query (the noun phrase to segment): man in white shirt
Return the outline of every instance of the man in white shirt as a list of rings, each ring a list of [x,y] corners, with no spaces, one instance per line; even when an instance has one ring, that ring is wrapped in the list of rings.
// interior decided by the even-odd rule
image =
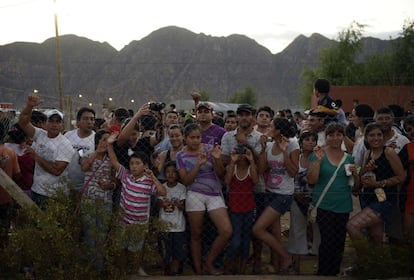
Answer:
[[[46,126],[46,130],[39,128],[33,126],[30,121],[32,110],[36,106],[40,105],[41,101],[39,96],[29,96],[25,107],[20,114],[18,123],[27,136],[33,138],[32,153],[35,160],[35,168],[32,189],[32,198],[39,206],[44,207],[48,199],[56,194],[58,190],[67,191],[67,185],[68,185],[66,168],[71,160],[74,152],[71,144],[67,138],[61,134],[63,127],[63,115],[60,111],[53,109],[46,112],[47,119]]]
[[[77,128],[66,133],[63,135],[71,142],[74,152],[74,154],[70,163],[67,169],[68,174],[70,179],[73,184],[73,188],[78,191],[83,187],[85,174],[81,169],[79,161],[81,157],[85,157],[94,152],[95,148],[94,138],[95,134],[94,128],[95,116],[95,112],[92,108],[82,107],[77,113],[76,121],[77,125]]]

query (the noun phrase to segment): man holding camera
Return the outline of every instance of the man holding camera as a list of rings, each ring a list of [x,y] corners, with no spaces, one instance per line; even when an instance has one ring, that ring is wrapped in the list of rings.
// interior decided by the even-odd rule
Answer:
[[[165,116],[163,123],[164,123],[163,136],[162,140],[155,146],[155,150],[158,154],[164,151],[168,151],[171,147],[169,139],[169,136],[167,132],[169,127],[173,124],[179,124],[178,119],[178,112],[176,111],[168,111]]]
[[[238,106],[236,113],[237,112],[238,126],[235,130],[227,132],[223,135],[221,143],[222,151],[222,159],[225,165],[230,162],[230,155],[232,150],[236,148],[238,143],[249,146],[256,154],[260,153],[261,149],[260,139],[262,135],[261,133],[254,129],[256,109],[248,104],[242,104]]]

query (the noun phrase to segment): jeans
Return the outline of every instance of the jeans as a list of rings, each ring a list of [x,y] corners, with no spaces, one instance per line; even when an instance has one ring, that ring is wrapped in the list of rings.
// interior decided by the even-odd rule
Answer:
[[[240,250],[240,255],[242,260],[247,260],[249,256],[250,243],[252,235],[251,231],[253,226],[254,218],[254,210],[244,213],[238,213],[230,212],[230,218],[232,225],[233,229],[233,233],[227,250],[227,256],[228,260],[233,260],[236,258],[238,250]]]

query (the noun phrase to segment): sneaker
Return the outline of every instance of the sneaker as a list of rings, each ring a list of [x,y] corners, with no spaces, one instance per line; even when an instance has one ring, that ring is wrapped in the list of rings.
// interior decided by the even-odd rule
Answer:
[[[138,275],[142,277],[149,277],[150,275],[146,273],[144,269],[141,267],[139,267],[138,271]]]

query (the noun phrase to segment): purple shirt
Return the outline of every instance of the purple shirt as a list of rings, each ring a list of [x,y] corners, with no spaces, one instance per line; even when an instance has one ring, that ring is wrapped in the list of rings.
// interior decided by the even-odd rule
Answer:
[[[188,191],[198,192],[206,195],[215,196],[220,196],[222,187],[221,183],[214,170],[214,160],[209,151],[212,147],[208,145],[204,144],[204,150],[207,154],[208,159],[206,163],[202,165],[199,171],[194,180],[191,184],[187,186]],[[182,150],[183,151],[178,152],[176,156],[177,169],[179,170],[184,168],[187,172],[191,171],[199,160],[197,155],[189,154]]]
[[[225,129],[220,126],[213,124],[207,129],[201,132],[202,136],[201,142],[205,144],[208,144],[214,147],[215,145],[219,144],[220,146],[222,137],[226,131],[225,130]]]

